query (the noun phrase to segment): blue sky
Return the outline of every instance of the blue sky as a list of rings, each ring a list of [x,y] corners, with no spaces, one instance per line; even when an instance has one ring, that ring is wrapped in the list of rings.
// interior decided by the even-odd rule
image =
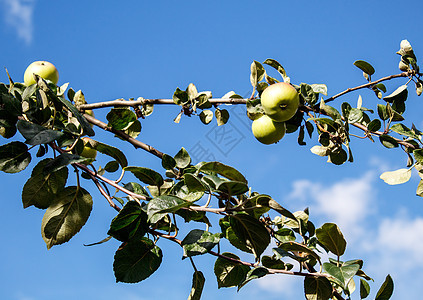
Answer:
[[[349,87],[365,83],[360,71],[352,65],[355,60],[362,59],[371,62],[376,70],[375,78],[397,73],[399,56],[395,54],[402,39],[410,40],[418,58],[422,62],[421,15],[423,5],[421,1],[409,1],[406,8],[395,1],[216,1],[205,3],[197,1],[130,1],[118,3],[110,1],[72,1],[0,0],[0,67],[6,67],[15,81],[22,81],[25,67],[34,60],[49,60],[58,67],[60,75],[59,85],[68,82],[76,90],[81,89],[90,103],[121,98],[170,98],[177,87],[184,89],[192,81],[199,90],[211,90],[216,98],[232,90],[243,96],[251,94],[249,72],[251,62],[274,58],[284,66],[293,83],[326,83],[331,96]],[[414,195],[418,181],[417,174],[403,186],[388,186],[378,178],[383,171],[405,167],[406,157],[398,150],[387,150],[377,143],[354,139],[352,147],[356,162],[334,167],[308,150],[318,141],[306,139],[307,146],[297,146],[295,135],[289,135],[276,145],[266,146],[255,141],[249,129],[250,123],[241,107],[226,107],[233,113],[227,127],[237,139],[232,144],[224,143],[214,122],[205,127],[197,118],[183,118],[180,124],[174,124],[173,119],[179,111],[176,107],[156,106],[153,115],[142,122],[143,130],[138,139],[170,154],[175,154],[182,146],[193,151],[200,145],[208,154],[198,155],[197,160],[212,158],[236,167],[243,172],[256,191],[269,194],[286,207],[294,211],[310,207],[311,219],[318,227],[325,222],[337,222],[349,241],[346,259],[363,258],[365,271],[374,278],[373,291],[377,290],[389,272],[395,280],[395,292],[393,299],[418,299],[420,295],[419,283],[423,277],[422,240],[423,228],[422,199]],[[105,237],[109,224],[115,213],[89,181],[84,184],[94,197],[94,208],[88,223],[70,242],[47,251],[39,231],[43,212],[32,208],[22,209],[21,188],[31,173],[29,169],[14,175],[0,174],[3,208],[0,212],[3,245],[0,249],[0,298],[9,300],[92,299],[118,299],[139,300],[162,299],[186,299],[190,289],[192,268],[189,262],[181,260],[182,252],[178,246],[165,241],[159,241],[165,257],[161,267],[149,280],[134,285],[115,283],[112,269],[113,255],[119,244],[115,240],[96,247],[83,247]],[[214,258],[200,257],[195,260],[206,276],[206,285],[203,299],[255,299],[260,296],[269,299],[303,299],[301,279],[282,276],[267,277],[247,285],[238,293],[233,289],[218,289],[212,270]],[[98,130],[95,137],[127,151],[130,164],[159,169],[160,161],[148,154],[131,147]],[[423,128],[420,110],[422,100],[410,89],[406,118]],[[355,104],[360,93],[365,107],[374,108],[379,101],[369,90],[349,94],[333,104],[338,107],[344,101]],[[387,83],[388,93],[406,82],[398,80]],[[0,82],[7,82],[6,72],[0,70]],[[104,120],[106,110],[96,112],[96,116]],[[106,160],[99,156],[98,163],[103,166]]]

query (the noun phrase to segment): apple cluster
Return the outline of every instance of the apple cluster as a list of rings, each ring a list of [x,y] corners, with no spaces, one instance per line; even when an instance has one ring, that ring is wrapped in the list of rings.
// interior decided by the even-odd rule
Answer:
[[[269,86],[261,93],[261,104],[265,114],[252,122],[252,130],[253,134],[258,141],[264,144],[272,144],[277,142],[283,138],[286,131],[285,122],[292,118],[296,113],[298,109],[300,101],[298,92],[296,90],[291,84],[284,82],[279,82]]]

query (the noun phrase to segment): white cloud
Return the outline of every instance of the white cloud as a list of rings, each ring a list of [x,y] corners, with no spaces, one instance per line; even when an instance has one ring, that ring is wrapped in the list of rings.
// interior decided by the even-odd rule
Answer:
[[[33,13],[35,4],[35,0],[2,0],[4,8],[5,22],[10,26],[16,30],[18,37],[22,39],[25,43],[29,44],[32,42],[33,28]]]
[[[364,174],[361,178],[348,178],[328,185],[312,182],[308,180],[301,180],[293,183],[293,189],[288,197],[295,199],[300,200],[310,207],[311,218],[315,220],[317,216],[325,222],[333,222],[337,224],[348,240],[352,240],[360,236],[363,229],[360,224],[365,218],[374,212],[375,208],[375,192],[372,186],[375,176],[374,172],[369,172]]]

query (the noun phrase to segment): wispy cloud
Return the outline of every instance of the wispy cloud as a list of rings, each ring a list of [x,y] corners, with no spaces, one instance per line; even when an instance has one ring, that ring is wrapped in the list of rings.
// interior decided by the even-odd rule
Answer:
[[[7,25],[15,29],[19,38],[23,40],[26,44],[30,44],[32,42],[33,34],[33,13],[35,5],[35,0],[0,0],[2,2],[4,9],[3,11],[4,15],[4,19]]]
[[[317,216],[326,222],[333,222],[339,225],[346,238],[350,240],[358,238],[360,236],[363,229],[360,225],[364,219],[375,211],[375,206],[376,196],[372,185],[376,177],[374,172],[369,172],[358,178],[347,178],[328,185],[321,183],[312,182],[308,180],[301,180],[294,182],[292,191],[288,197],[299,200],[310,207],[310,212],[313,220]]]

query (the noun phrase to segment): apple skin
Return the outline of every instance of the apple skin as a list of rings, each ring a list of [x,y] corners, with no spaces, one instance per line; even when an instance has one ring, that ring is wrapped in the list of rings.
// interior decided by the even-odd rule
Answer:
[[[272,119],[266,115],[264,115],[253,121],[252,126],[252,130],[253,134],[258,141],[264,144],[269,145],[277,142],[283,138],[285,134],[286,130],[285,123],[283,122],[277,122]]]
[[[80,156],[84,157],[89,158],[95,159],[97,154],[97,150],[91,148],[85,145],[91,140],[91,139],[87,137],[83,137],[82,139],[84,143],[84,147],[82,153],[81,151]]]
[[[33,74],[37,74],[38,75],[44,79],[52,81],[53,83],[57,85],[59,79],[59,75],[58,71],[55,66],[51,63],[46,61],[35,61],[29,65],[25,71],[24,76],[24,85],[29,86],[36,83]]]
[[[298,109],[300,103],[299,99],[299,95],[295,88],[288,83],[283,82],[279,82],[269,86],[262,92],[261,97],[261,103],[265,113],[274,120],[278,122],[284,122],[290,119],[294,116]]]

